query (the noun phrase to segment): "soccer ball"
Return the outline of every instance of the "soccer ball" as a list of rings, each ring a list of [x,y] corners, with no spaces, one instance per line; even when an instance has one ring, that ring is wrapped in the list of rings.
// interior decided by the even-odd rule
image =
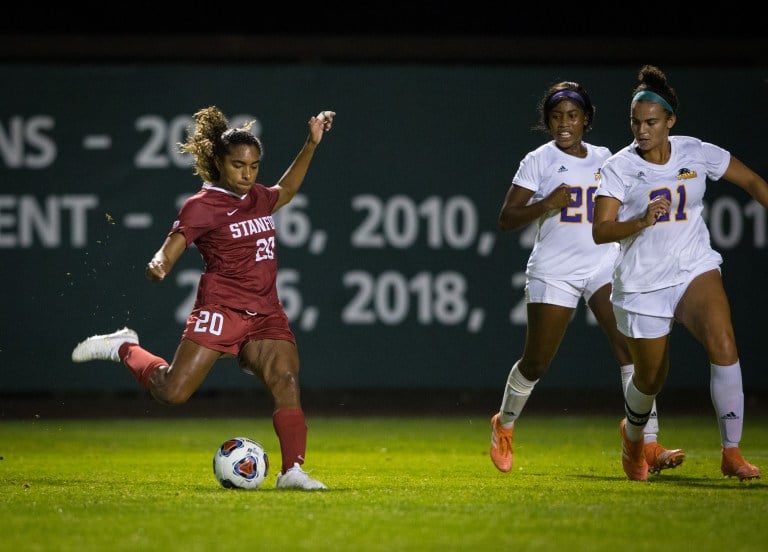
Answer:
[[[269,465],[268,455],[261,444],[251,439],[244,437],[235,437],[224,442],[217,449],[213,458],[213,471],[216,478],[223,487],[230,489],[257,489],[264,481],[268,473]]]

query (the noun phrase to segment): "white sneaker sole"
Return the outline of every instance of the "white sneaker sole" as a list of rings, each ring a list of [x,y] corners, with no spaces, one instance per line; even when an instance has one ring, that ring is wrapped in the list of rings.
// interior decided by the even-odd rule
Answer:
[[[112,356],[112,350],[126,342],[139,344],[138,336],[135,331],[126,327],[109,334],[95,335],[88,338],[81,342],[73,349],[71,357],[73,362],[79,363],[94,360],[115,360]]]

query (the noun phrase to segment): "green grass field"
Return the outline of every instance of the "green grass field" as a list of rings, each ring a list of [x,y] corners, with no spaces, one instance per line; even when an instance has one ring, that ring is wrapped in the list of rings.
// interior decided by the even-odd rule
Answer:
[[[768,545],[768,485],[765,479],[742,482],[720,476],[718,434],[714,417],[669,416],[662,427],[662,443],[687,449],[685,464],[645,482],[628,482],[621,468],[617,416],[530,416],[519,421],[515,434],[515,465],[509,474],[498,473],[488,458],[489,425],[487,417],[436,417],[310,418],[306,469],[329,486],[328,492],[275,491],[274,484],[281,457],[270,419],[217,419],[0,421],[0,551],[131,551],[158,550],[371,551],[628,550],[764,551]],[[236,434],[261,440],[270,454],[271,470],[264,485],[256,491],[224,490],[214,479],[210,462],[218,444]],[[748,460],[768,470],[768,417],[751,417],[746,425],[741,449]]]

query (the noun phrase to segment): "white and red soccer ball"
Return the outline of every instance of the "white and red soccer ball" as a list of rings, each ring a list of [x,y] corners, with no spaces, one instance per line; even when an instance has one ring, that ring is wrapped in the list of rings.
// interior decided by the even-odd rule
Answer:
[[[269,463],[268,456],[263,446],[259,443],[249,438],[243,437],[236,437],[227,440],[219,446],[213,458],[213,471],[216,478],[223,487],[230,489],[257,489],[264,481],[268,475]]]

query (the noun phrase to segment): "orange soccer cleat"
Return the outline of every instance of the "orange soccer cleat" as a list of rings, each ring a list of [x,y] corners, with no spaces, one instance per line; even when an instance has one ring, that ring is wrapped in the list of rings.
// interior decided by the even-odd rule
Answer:
[[[644,454],[650,473],[654,474],[658,474],[664,469],[671,469],[680,465],[685,460],[685,451],[681,449],[668,449],[656,442],[652,442],[644,445]]]
[[[510,472],[513,460],[513,450],[512,446],[513,434],[513,428],[507,429],[502,426],[500,422],[500,416],[497,412],[492,418],[491,423],[492,428],[491,437],[490,457],[498,470],[504,472]]]
[[[630,480],[641,481],[646,481],[648,474],[648,465],[644,453],[644,445],[642,440],[636,442],[628,439],[625,429],[626,421],[626,417],[620,421],[620,432],[622,439],[622,465],[625,473]]]
[[[732,448],[723,448],[722,452],[721,471],[724,476],[729,477],[736,476],[741,481],[760,478],[761,473],[759,468],[747,462],[742,456],[737,446]]]

